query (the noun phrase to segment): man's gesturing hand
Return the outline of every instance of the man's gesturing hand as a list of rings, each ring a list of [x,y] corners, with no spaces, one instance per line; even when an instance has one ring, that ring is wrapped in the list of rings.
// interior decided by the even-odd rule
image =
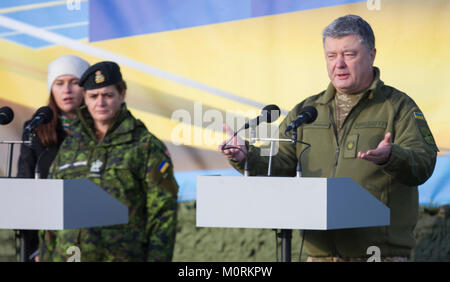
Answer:
[[[239,162],[246,158],[247,150],[245,143],[238,135],[234,136],[234,132],[228,127],[229,126],[225,124],[224,123],[223,128],[226,132],[228,137],[227,140],[226,140],[219,145],[218,150],[223,154],[230,160],[237,161]],[[223,146],[227,143],[225,147]],[[228,139],[233,138],[230,140]]]
[[[388,133],[386,133],[384,138],[379,144],[376,149],[370,150],[364,153],[359,151],[357,157],[365,160],[370,161],[378,165],[386,164],[390,157],[392,149],[391,134],[389,131]]]

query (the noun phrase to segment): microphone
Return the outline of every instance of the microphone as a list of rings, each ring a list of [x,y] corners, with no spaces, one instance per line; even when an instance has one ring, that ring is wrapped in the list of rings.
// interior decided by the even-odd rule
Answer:
[[[276,120],[277,120],[281,113],[280,108],[276,105],[271,104],[266,106],[262,109],[261,114],[257,117],[249,121],[244,125],[243,129],[248,129],[249,127],[253,128],[257,126],[262,122],[270,123],[275,121]]]
[[[40,124],[44,124],[48,123],[52,120],[53,116],[53,112],[51,108],[47,106],[42,106],[44,107],[39,108],[33,116],[33,118],[31,122],[26,126],[25,131],[29,132],[33,132]]]
[[[266,106],[262,109],[261,114],[257,117],[249,121],[242,126],[239,130],[235,131],[232,137],[226,142],[222,145],[222,150],[225,150],[226,145],[242,130],[244,129],[248,129],[250,127],[253,129],[257,126],[262,122],[270,123],[276,120],[277,120],[280,115],[281,112],[278,106],[272,104]],[[274,113],[271,111],[275,111]]]
[[[0,124],[3,125],[9,124],[14,118],[14,113],[10,107],[5,106],[5,107],[0,108]]]
[[[286,133],[291,130],[296,129],[301,125],[304,123],[308,124],[314,122],[316,119],[318,114],[316,108],[312,106],[307,106],[303,108],[302,108],[296,120],[292,121],[288,126],[285,131],[285,133]]]

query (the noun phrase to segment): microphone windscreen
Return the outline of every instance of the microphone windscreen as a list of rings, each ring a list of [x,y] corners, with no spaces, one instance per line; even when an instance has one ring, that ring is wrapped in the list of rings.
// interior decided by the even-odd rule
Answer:
[[[280,115],[281,112],[279,107],[276,105],[272,104],[264,107],[262,111],[262,115],[267,118],[265,119],[266,123],[270,123],[275,121],[276,120],[277,120]]]
[[[0,116],[4,117],[1,119],[0,120],[0,124],[5,125],[10,123],[14,118],[14,113],[10,107],[5,106],[5,107],[0,108]]]
[[[36,112],[34,116],[39,116],[43,119],[42,122],[44,124],[48,123],[52,120],[53,116],[53,112],[51,108],[47,106],[42,106],[44,107],[39,108]]]
[[[315,107],[311,106],[305,106],[305,107],[301,109],[299,115],[303,115],[307,117],[307,118],[305,121],[306,125],[307,124],[311,123],[315,121],[318,115],[318,113]]]

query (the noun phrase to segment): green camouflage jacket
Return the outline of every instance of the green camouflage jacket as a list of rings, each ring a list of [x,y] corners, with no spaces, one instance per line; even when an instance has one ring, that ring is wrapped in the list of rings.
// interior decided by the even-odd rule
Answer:
[[[369,90],[354,107],[344,121],[342,128],[338,134],[336,129],[334,96],[336,91],[332,84],[322,93],[308,98],[293,108],[279,127],[281,138],[287,138],[283,135],[286,128],[298,115],[300,109],[308,105],[316,107],[318,114],[316,121],[298,128],[298,139],[313,145],[303,153],[301,164],[304,177],[350,177],[390,208],[390,226],[382,227],[360,228],[323,231],[307,231],[305,238],[305,250],[309,256],[337,256],[350,258],[367,257],[366,253],[368,246],[379,246],[382,257],[395,256],[408,256],[415,243],[413,233],[418,217],[418,186],[426,181],[432,174],[436,160],[437,148],[429,128],[421,111],[412,99],[405,94],[383,83],[379,78],[380,74],[378,69],[374,68],[376,74],[375,79]],[[279,144],[279,153],[273,158],[272,174],[278,176],[295,176],[298,157],[305,146],[301,144],[294,145],[284,142]],[[375,149],[382,140],[387,132],[391,132],[393,145],[390,158],[386,164],[379,165],[357,158],[357,151],[365,152],[370,149]],[[260,156],[261,148],[251,147],[249,157],[251,175],[267,175],[268,158]],[[242,172],[244,161],[240,163],[230,162],[233,166]]]
[[[129,224],[94,228],[57,231],[42,231],[40,235],[41,248],[40,259],[44,261],[66,261],[69,256],[66,252],[70,246],[77,246],[81,252],[81,261],[168,261],[172,260],[176,229],[177,195],[178,187],[173,174],[173,166],[166,147],[162,142],[149,132],[141,121],[135,119],[123,104],[113,123],[101,142],[97,142],[92,119],[86,107],[79,108],[78,118],[73,124],[70,135],[64,141],[50,170],[51,177],[57,179],[66,179],[87,178],[124,204],[129,207]]]

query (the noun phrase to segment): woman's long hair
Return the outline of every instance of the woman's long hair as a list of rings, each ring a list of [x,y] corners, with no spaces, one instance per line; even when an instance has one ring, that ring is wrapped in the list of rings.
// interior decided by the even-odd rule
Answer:
[[[51,145],[58,144],[58,137],[57,130],[59,119],[61,112],[57,105],[52,92],[50,95],[48,106],[53,110],[53,116],[52,120],[48,123],[39,125],[36,130],[37,135],[41,142],[44,147],[47,147]]]

